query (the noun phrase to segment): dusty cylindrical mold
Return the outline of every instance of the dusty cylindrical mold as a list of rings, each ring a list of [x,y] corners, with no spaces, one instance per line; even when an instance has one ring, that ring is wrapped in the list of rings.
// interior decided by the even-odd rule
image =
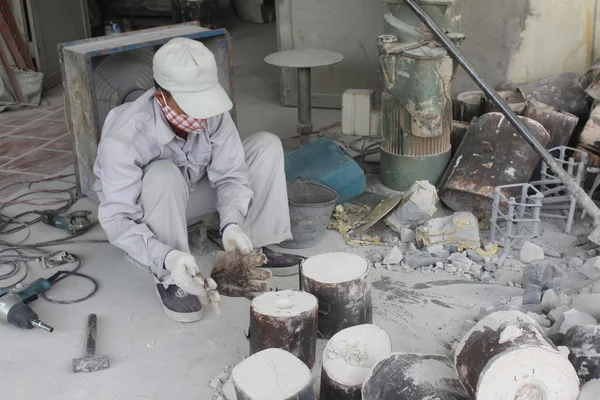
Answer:
[[[517,184],[529,181],[540,159],[538,155],[517,132],[501,113],[488,113],[479,118],[470,125],[459,149],[448,167],[440,185],[439,198],[454,211],[466,211],[471,212],[478,217],[483,217],[490,213],[493,199],[494,187]],[[536,121],[520,116],[522,122],[528,127],[538,141],[545,146],[550,141],[550,136],[541,124]],[[508,192],[503,194],[506,198],[518,196],[519,193]]]
[[[453,103],[453,120],[469,123],[475,118],[479,117],[485,113],[486,103],[486,99],[485,94],[481,91],[467,91],[469,92],[464,92],[458,95],[456,100]]]
[[[556,349],[550,340],[546,337],[541,328],[532,318],[518,311],[500,311],[491,314],[482,319],[467,333],[458,346],[455,356],[455,365],[462,383],[472,398],[483,399],[513,400],[518,399],[568,400],[576,399],[579,393],[579,380],[574,368],[566,357]]]
[[[311,257],[304,261],[301,266],[301,282],[303,290],[315,295],[319,302],[318,330],[321,336],[328,339],[343,329],[357,325],[368,324],[372,323],[372,311],[370,266],[367,260],[355,254],[341,253],[326,253]]]
[[[237,400],[316,400],[310,370],[301,360],[284,350],[272,348],[261,351],[247,358],[236,366],[232,371],[231,377],[233,382]]]
[[[388,357],[381,360],[372,368],[363,385],[362,400],[411,400],[422,399],[451,400],[470,400],[461,384],[454,368],[448,357],[441,355],[431,355],[408,353],[393,353]]]
[[[253,299],[250,310],[250,320],[249,339],[251,355],[269,348],[279,348],[289,352],[297,357],[310,368],[314,366],[317,333],[318,303],[316,297],[309,293],[290,290],[265,293]]]
[[[575,369],[582,383],[595,379],[600,379],[600,325],[577,325],[569,329],[566,334],[563,344],[568,347],[570,351],[569,358]]]
[[[391,341],[387,333],[377,325],[365,324],[344,329],[333,336],[327,345],[323,353],[323,365],[321,375],[320,400],[352,400],[361,398],[361,391],[363,383],[371,368],[380,360],[391,354]]]

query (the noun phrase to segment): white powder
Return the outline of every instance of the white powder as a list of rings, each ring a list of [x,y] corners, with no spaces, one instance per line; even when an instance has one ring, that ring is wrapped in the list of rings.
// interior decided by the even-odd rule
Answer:
[[[253,400],[281,400],[286,399],[297,393],[309,384],[311,377],[310,371],[304,363],[291,354],[283,350],[274,348],[261,351],[249,357],[235,367],[232,372],[232,377],[234,384]]]
[[[343,330],[334,335],[328,343],[324,351],[323,366],[330,378],[336,382],[348,386],[361,386],[370,370],[377,362],[391,354],[391,342],[387,333],[377,326],[368,324],[351,327]]]
[[[322,283],[338,283],[351,281],[365,274],[368,268],[368,263],[364,258],[354,254],[338,252],[340,253],[326,253],[308,258],[302,265],[302,273],[306,277]]]
[[[512,341],[519,337],[524,333],[521,329],[514,325],[509,325],[502,331],[499,337],[499,344],[502,344],[509,341]]]
[[[252,304],[252,308],[261,314],[271,316],[295,316],[316,308],[318,304],[317,298],[310,293],[290,290],[284,290],[275,292],[267,292],[253,299]]]

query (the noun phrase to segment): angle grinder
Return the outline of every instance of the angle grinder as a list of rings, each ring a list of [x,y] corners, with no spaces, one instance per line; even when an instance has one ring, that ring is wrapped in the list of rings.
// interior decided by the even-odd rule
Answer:
[[[41,220],[44,224],[62,229],[73,235],[86,230],[92,226],[93,222],[88,217],[91,213],[91,211],[85,210],[77,211],[67,214],[62,213],[52,210],[46,210],[44,211],[36,211],[35,213],[41,216]]]

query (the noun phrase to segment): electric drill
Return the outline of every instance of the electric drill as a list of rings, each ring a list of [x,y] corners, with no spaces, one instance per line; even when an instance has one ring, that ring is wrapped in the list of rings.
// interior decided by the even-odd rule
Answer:
[[[0,294],[0,320],[1,320],[22,329],[29,329],[38,328],[43,329],[49,332],[53,332],[54,328],[40,321],[38,316],[28,305],[24,303],[19,294],[4,291],[4,294]]]

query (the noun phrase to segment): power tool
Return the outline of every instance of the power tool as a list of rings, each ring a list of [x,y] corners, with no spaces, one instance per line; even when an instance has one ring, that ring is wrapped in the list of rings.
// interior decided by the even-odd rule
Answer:
[[[41,216],[41,221],[45,224],[62,229],[73,235],[86,230],[94,224],[88,217],[92,211],[85,210],[77,211],[67,214],[62,213],[52,210],[46,210],[44,211],[35,211],[35,213]]]
[[[54,328],[46,324],[39,320],[38,314],[33,311],[28,305],[24,303],[18,293],[6,292],[0,296],[0,319],[19,328],[26,329],[40,328],[49,332],[53,332]]]

